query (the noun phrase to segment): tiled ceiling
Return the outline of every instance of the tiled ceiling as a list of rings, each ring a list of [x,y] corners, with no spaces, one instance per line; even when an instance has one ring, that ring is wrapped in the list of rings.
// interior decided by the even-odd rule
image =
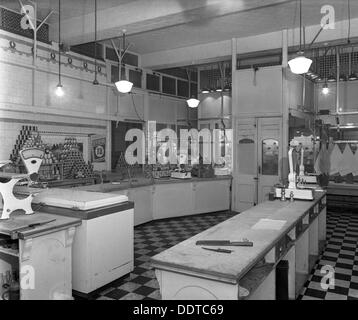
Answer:
[[[100,11],[106,9],[112,8],[122,14],[121,8],[131,8],[133,13],[133,5],[138,4],[137,13],[143,20],[134,20],[130,26],[137,30],[142,30],[131,35],[131,29],[128,30],[129,40],[134,46],[131,50],[141,54],[229,39],[233,37],[243,37],[281,30],[285,28],[298,27],[298,1],[292,0],[221,0],[222,4],[241,4],[243,9],[233,13],[229,11],[221,12],[211,12],[215,6],[205,6],[208,2],[217,4],[221,2],[213,0],[146,0],[147,8],[141,0],[98,0],[98,7]],[[337,21],[347,19],[347,6],[348,0],[303,0],[303,20],[305,25],[318,25],[322,17],[321,10],[322,5],[331,5],[335,7]],[[62,0],[63,14],[63,20],[70,20],[77,16],[77,22],[83,18],[86,14],[92,16],[94,5],[94,0]],[[82,23],[89,27],[80,31],[74,28],[64,35],[64,40],[74,44],[90,41],[93,37],[92,19]],[[101,39],[109,38],[118,35],[123,26],[121,24],[123,20],[119,18],[109,27],[105,28],[98,34]],[[41,18],[45,16],[51,8],[57,10],[58,0],[37,0]],[[8,8],[19,10],[19,2],[14,0],[0,0],[0,4]],[[154,19],[150,16],[145,16],[150,4],[152,6],[158,5],[159,16]],[[351,0],[351,18],[358,17],[358,0]],[[166,4],[182,11],[177,11],[172,23],[170,18],[165,9]],[[80,40],[79,33],[87,32],[87,37]],[[57,22],[54,15],[52,22]],[[77,34],[76,40],[72,39]],[[198,8],[202,10],[194,10]]]

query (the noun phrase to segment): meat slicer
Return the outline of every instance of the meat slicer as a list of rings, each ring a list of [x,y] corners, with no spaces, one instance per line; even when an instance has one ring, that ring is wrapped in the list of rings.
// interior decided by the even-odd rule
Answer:
[[[27,214],[33,214],[31,204],[34,194],[31,194],[24,198],[20,199],[14,195],[14,188],[20,181],[27,180],[30,184],[33,182],[38,180],[38,172],[44,156],[44,150],[36,148],[28,148],[20,151],[19,154],[27,170],[27,174],[23,174],[0,172],[0,195],[2,199],[2,203],[0,203],[0,220],[9,219],[11,214],[15,211],[20,210],[24,211]],[[8,161],[0,161],[0,168],[9,163]]]

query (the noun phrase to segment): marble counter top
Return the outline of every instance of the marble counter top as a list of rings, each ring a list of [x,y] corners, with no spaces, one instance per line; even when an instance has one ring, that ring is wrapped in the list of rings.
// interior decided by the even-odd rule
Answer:
[[[230,283],[236,283],[257,263],[273,248],[283,235],[289,232],[295,225],[325,194],[324,192],[316,192],[314,201],[308,201],[282,202],[278,200],[265,202],[231,218],[163,252],[153,257],[152,262],[155,268],[171,270],[182,273],[193,274]],[[254,243],[253,247],[230,247],[229,249],[234,251],[230,254],[225,254],[203,250],[202,247],[195,244],[197,240],[225,240],[238,241],[245,238]],[[259,230],[251,228],[262,219],[286,221],[280,230],[263,229]]]

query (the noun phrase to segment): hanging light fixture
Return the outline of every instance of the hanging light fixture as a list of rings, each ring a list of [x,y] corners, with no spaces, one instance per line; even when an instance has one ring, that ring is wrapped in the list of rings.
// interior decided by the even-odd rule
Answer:
[[[231,86],[229,81],[227,81],[224,88],[224,92],[230,92],[231,90]]]
[[[329,92],[329,88],[327,82],[326,82],[323,87],[322,89],[322,93],[325,95],[327,95]]]
[[[186,101],[188,106],[188,107],[193,108],[197,108],[199,106],[200,102],[193,94],[192,96],[191,87],[191,70],[187,70],[188,79],[189,83],[189,95],[191,95],[191,98]]]
[[[188,106],[191,108],[197,108],[199,106],[200,102],[200,100],[196,99],[193,95],[192,98],[188,99],[187,102]]]
[[[119,68],[119,81],[116,82],[115,85],[117,89],[120,93],[128,93],[132,90],[133,84],[133,83],[124,78],[125,79],[121,79],[121,74],[122,60],[126,52],[125,39],[125,33],[123,30],[123,37],[122,35],[123,44],[122,46],[124,51],[123,54],[120,51]]]
[[[292,73],[297,74],[304,74],[308,72],[312,63],[312,59],[306,58],[302,49],[302,0],[299,0],[300,6],[300,41],[299,52],[298,52],[296,57],[290,60],[288,63],[290,67]]]
[[[95,37],[94,46],[95,64],[95,78],[93,82],[93,85],[99,85],[99,83],[97,77],[97,0],[94,1],[95,7],[95,31],[94,33]]]
[[[59,81],[56,87],[55,94],[59,97],[60,97],[64,96],[64,92],[63,87],[61,80],[61,0],[58,0],[59,19],[58,21],[59,27],[58,25],[59,30],[58,37],[58,65],[59,71],[58,73],[59,77]]]
[[[201,93],[206,94],[210,92],[211,91],[207,88],[203,88],[201,92]]]
[[[339,79],[341,81],[347,81],[347,77],[346,76],[344,73],[341,73]]]

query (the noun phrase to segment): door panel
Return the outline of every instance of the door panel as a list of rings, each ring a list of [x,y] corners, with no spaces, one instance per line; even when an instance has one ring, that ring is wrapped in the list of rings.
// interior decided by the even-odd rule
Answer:
[[[282,122],[281,118],[257,118],[258,138],[258,203],[268,200],[268,195],[273,185],[279,182],[280,172],[281,170],[280,159],[282,159],[282,151],[281,132]]]
[[[268,195],[271,190],[272,186],[279,182],[281,168],[280,159],[282,159],[282,151],[281,132],[282,122],[281,118],[247,118],[249,119],[238,120],[236,124],[235,141],[235,163],[234,174],[233,205],[235,210],[241,212],[251,207],[268,199]]]
[[[241,121],[237,124],[235,152],[236,154],[235,158],[236,164],[235,162],[234,197],[234,206],[236,211],[243,211],[253,206],[257,203],[257,149],[256,145],[257,137],[257,131],[255,121],[255,119],[246,119],[245,121]]]

